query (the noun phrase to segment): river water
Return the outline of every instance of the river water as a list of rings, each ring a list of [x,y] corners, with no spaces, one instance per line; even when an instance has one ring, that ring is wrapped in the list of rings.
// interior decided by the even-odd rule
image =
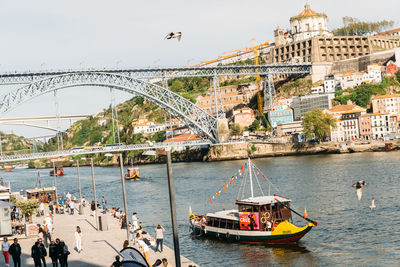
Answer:
[[[400,210],[399,195],[400,191],[399,172],[400,152],[373,152],[352,154],[300,156],[258,159],[253,161],[279,189],[282,195],[292,199],[292,205],[302,213],[306,206],[309,218],[316,220],[318,224],[297,245],[283,246],[268,246],[227,243],[216,240],[207,240],[190,237],[188,223],[188,209],[190,204],[195,213],[201,214],[219,210],[233,208],[240,184],[239,179],[235,181],[210,205],[209,199],[231,176],[246,161],[233,161],[206,163],[173,163],[173,169],[181,253],[202,266],[252,266],[275,265],[302,266],[326,266],[339,265],[344,266],[377,265],[400,266]],[[126,184],[127,189],[129,212],[136,211],[145,228],[152,234],[155,226],[160,223],[166,228],[165,244],[173,248],[169,208],[168,188],[165,164],[140,166],[143,180]],[[105,196],[110,206],[123,207],[119,169],[95,167],[97,197]],[[0,176],[11,183],[13,192],[34,187],[37,171],[29,169],[18,169],[11,173],[0,172]],[[78,194],[76,168],[65,168],[66,176],[57,179],[59,192],[64,191]],[[84,196],[92,200],[92,188],[90,168],[81,167],[81,180]],[[361,201],[357,200],[355,189],[350,186],[359,179],[363,179],[367,182]],[[52,186],[54,180],[48,170],[41,170],[42,186]],[[305,221],[294,215],[295,224],[299,226],[305,225]],[[376,209],[371,211],[369,207],[372,196],[376,199]],[[268,184],[261,178],[260,182],[264,192],[268,192]]]

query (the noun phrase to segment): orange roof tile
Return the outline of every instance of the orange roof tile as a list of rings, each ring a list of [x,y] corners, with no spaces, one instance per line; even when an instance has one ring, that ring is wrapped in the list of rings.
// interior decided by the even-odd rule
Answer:
[[[382,95],[374,97],[372,100],[379,99],[383,99],[395,97],[400,97],[400,94],[393,94],[391,95]]]
[[[350,111],[355,109],[359,109],[363,110],[364,109],[356,105],[352,104],[353,105],[338,105],[333,107],[328,110],[330,112],[341,112]]]
[[[394,29],[382,32],[375,34],[375,36],[385,35],[393,33],[400,32],[400,28],[395,28],[397,29]]]

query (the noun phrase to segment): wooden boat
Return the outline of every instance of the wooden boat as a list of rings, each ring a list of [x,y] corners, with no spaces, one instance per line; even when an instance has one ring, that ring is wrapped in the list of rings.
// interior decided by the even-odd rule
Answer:
[[[243,243],[254,244],[288,244],[295,243],[311,230],[317,223],[301,215],[290,207],[291,199],[276,195],[262,196],[254,197],[252,183],[252,171],[249,171],[249,175],[251,191],[251,197],[240,200],[236,200],[237,209],[220,211],[198,216],[190,212],[190,226],[193,234],[196,235]],[[293,212],[309,222],[304,227],[299,227],[293,224],[292,212]],[[252,170],[250,159],[247,166],[249,170]]]
[[[127,172],[125,176],[125,180],[138,180],[142,177],[140,177],[140,172],[138,167],[132,167],[127,169]]]
[[[12,172],[13,168],[12,166],[5,166],[6,173],[7,172]]]
[[[385,151],[394,151],[395,149],[394,145],[392,144],[394,143],[385,143]]]
[[[50,176],[62,176],[64,175],[63,168],[62,166],[58,166],[55,168],[56,174],[54,174],[54,169],[51,169],[50,172]]]

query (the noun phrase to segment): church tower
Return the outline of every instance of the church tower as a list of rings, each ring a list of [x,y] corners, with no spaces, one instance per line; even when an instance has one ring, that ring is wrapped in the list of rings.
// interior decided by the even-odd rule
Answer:
[[[296,16],[290,18],[290,23],[291,31],[294,41],[299,41],[310,38],[316,36],[332,36],[333,34],[328,30],[327,23],[327,17],[324,13],[319,13],[311,9],[308,3],[304,5],[304,10]]]

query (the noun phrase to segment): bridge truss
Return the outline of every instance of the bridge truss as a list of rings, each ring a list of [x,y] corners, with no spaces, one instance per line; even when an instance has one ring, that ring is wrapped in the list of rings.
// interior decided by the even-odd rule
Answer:
[[[168,149],[172,147],[184,147],[188,146],[192,147],[197,146],[207,146],[213,143],[206,140],[199,140],[197,141],[175,142],[167,142],[151,144],[145,144],[123,145],[117,145],[101,147],[94,147],[74,149],[57,151],[22,154],[12,155],[0,156],[0,163],[13,162],[29,160],[35,159],[50,158],[60,158],[68,156],[84,155],[102,153],[125,152],[123,151],[143,150]]]

